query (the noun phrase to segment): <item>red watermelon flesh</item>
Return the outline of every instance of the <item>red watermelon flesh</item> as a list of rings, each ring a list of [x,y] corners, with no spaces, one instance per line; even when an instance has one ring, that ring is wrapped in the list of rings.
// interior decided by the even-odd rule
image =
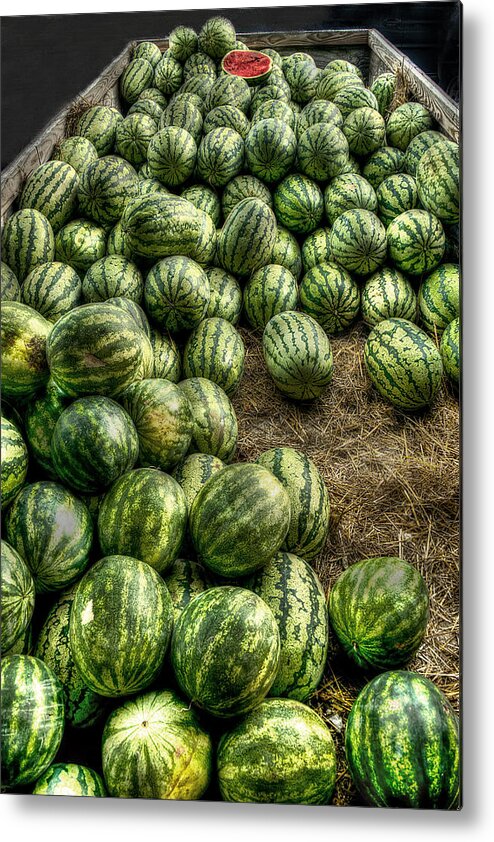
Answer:
[[[270,57],[261,52],[250,50],[232,50],[226,54],[222,61],[222,69],[231,75],[243,77],[250,85],[265,79],[270,74],[272,67],[272,61]]]

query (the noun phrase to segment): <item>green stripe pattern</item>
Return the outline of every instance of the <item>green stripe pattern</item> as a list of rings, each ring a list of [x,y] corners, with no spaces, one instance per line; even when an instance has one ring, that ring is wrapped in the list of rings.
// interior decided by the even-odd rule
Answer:
[[[144,332],[147,337],[151,340],[151,329],[146,315],[141,306],[129,298],[120,296],[108,298],[106,303],[117,307],[130,316],[140,329]]]
[[[419,204],[416,181],[412,176],[403,173],[389,176],[382,181],[376,191],[378,206],[378,215],[385,226],[389,225],[395,217],[406,211],[416,208]]]
[[[24,560],[15,549],[3,539],[0,543],[1,550],[1,649],[4,653],[13,646],[19,638],[23,637],[31,621],[35,603],[35,591],[33,578],[29,569]]]
[[[460,774],[458,721],[447,698],[430,680],[418,674],[404,671],[389,671],[378,676],[366,685],[354,703],[347,722],[345,739],[346,757],[354,783],[367,804],[382,807],[427,809],[452,809],[457,806]]]
[[[458,264],[444,263],[428,275],[420,285],[418,297],[419,316],[424,329],[433,336],[440,335],[451,321],[460,315],[460,268]]]
[[[224,218],[226,219],[235,206],[244,199],[249,198],[256,198],[262,200],[272,209],[272,197],[269,188],[254,176],[246,174],[237,176],[230,181],[225,187],[222,194],[222,207]]]
[[[362,289],[361,302],[361,311],[362,317],[366,324],[372,327],[381,321],[392,318],[405,319],[415,323],[417,315],[417,298],[414,290],[408,279],[397,270],[388,267],[384,267],[369,278]]]
[[[340,174],[348,162],[349,146],[343,131],[333,123],[318,123],[310,126],[298,134],[297,158],[298,168],[304,175],[317,181],[325,181]]]
[[[426,333],[408,320],[392,318],[378,323],[368,336],[364,351],[364,361],[372,383],[381,395],[401,410],[416,410],[430,405],[434,399],[441,382],[443,370],[440,354],[436,346]]]
[[[0,262],[0,297],[1,301],[21,301],[21,291],[19,283],[15,274],[9,266],[5,262]]]
[[[234,129],[223,127],[213,129],[203,137],[198,147],[196,172],[199,177],[213,187],[224,187],[228,182],[242,171],[244,162],[244,141],[241,135]]]
[[[144,283],[141,273],[135,264],[123,256],[111,255],[102,258],[91,265],[85,274],[82,284],[82,294],[86,303],[102,302],[115,297],[123,297],[139,304],[142,299]]]
[[[404,171],[415,177],[418,165],[422,157],[427,150],[437,143],[446,140],[445,136],[438,131],[431,130],[427,130],[416,135],[407,147],[403,165]]]
[[[107,796],[103,781],[99,774],[93,770],[80,764],[64,763],[57,763],[50,765],[37,781],[33,791],[33,795],[51,795],[74,796],[101,797]]]
[[[387,254],[387,243],[386,230],[377,216],[371,211],[359,209],[351,209],[339,215],[332,228],[330,242],[331,252],[333,260],[344,269],[359,276],[366,276],[374,272],[384,264]]]
[[[106,252],[106,234],[103,228],[87,220],[77,219],[66,224],[57,234],[55,240],[55,259],[71,266],[82,276],[95,261],[103,257]]]
[[[388,144],[405,151],[414,137],[424,131],[432,129],[433,125],[433,119],[426,107],[417,102],[406,102],[395,109],[388,117],[386,123],[386,135]]]
[[[80,176],[78,194],[78,200],[79,208],[83,215],[103,227],[113,226],[119,219],[127,202],[135,193],[137,186],[137,175],[133,167],[125,160],[116,156],[106,156],[88,165]]]
[[[288,269],[298,281],[302,271],[302,258],[300,246],[295,236],[289,231],[281,226],[277,226],[276,236],[269,263],[281,265]]]
[[[181,356],[177,346],[172,338],[164,335],[156,329],[152,328],[150,332],[150,337],[153,353],[153,363],[152,378],[167,379],[176,384],[180,380],[181,372]]]
[[[43,662],[31,656],[17,654],[3,656],[1,668],[1,736],[2,750],[1,754],[2,786],[8,790],[20,785],[33,783],[52,762],[58,750],[64,730],[64,708],[62,687],[54,674]]]
[[[304,276],[300,285],[300,309],[315,319],[324,329],[330,335],[338,334],[346,330],[358,317],[360,309],[360,288],[347,271],[333,263],[328,263],[312,267]]]
[[[429,599],[426,583],[417,569],[406,561],[392,557],[379,557],[356,562],[341,573],[331,589],[328,602],[329,617],[333,628],[346,654],[361,668],[368,669],[387,670],[403,666],[414,656],[424,637],[429,617]]]
[[[195,30],[184,25],[179,25],[173,29],[169,36],[168,45],[168,49],[171,55],[179,61],[184,62],[192,55],[198,51],[198,38]]]
[[[263,599],[272,611],[279,628],[281,649],[278,672],[268,695],[275,697],[284,697],[304,701],[316,690],[324,670],[328,645],[328,623],[325,596],[319,579],[306,561],[290,553],[278,553],[249,581],[248,586]]]
[[[245,140],[250,128],[250,122],[247,116],[241,109],[234,105],[224,104],[216,107],[209,111],[204,119],[203,130],[204,135],[217,128],[228,128],[234,130]]]
[[[443,222],[447,224],[458,223],[460,216],[459,204],[460,197],[459,144],[446,140],[435,144],[420,158],[416,173],[418,194],[423,207],[433,213]]]
[[[136,693],[148,686],[158,674],[169,644],[173,620],[172,602],[165,584],[157,572],[144,562],[126,556],[112,555],[97,561],[80,581],[71,610],[69,638],[73,659],[83,679],[89,688],[103,696],[115,698]]]
[[[317,99],[325,99],[332,102],[334,97],[339,91],[353,87],[363,87],[363,83],[356,73],[345,71],[337,71],[325,70],[320,76],[318,82],[315,95]]]
[[[175,187],[183,184],[192,174],[196,165],[197,149],[196,142],[186,129],[171,124],[157,132],[151,140],[148,146],[147,157],[148,164],[151,174],[167,187]]]
[[[165,583],[169,591],[173,603],[174,617],[175,624],[182,612],[192,599],[212,586],[210,579],[205,569],[197,562],[184,559],[176,559],[164,578]]]
[[[92,142],[100,157],[111,153],[115,142],[116,128],[118,124],[123,118],[121,114],[116,108],[102,105],[97,105],[89,108],[80,116],[77,126],[77,134],[86,138]]]
[[[178,91],[182,83],[183,75],[183,69],[180,63],[170,54],[164,54],[154,69],[154,84],[156,88],[166,96],[170,95]]]
[[[357,156],[367,156],[378,149],[384,144],[386,137],[386,125],[384,119],[376,109],[366,106],[351,111],[346,118],[342,128],[342,130],[348,142],[350,152]]]
[[[245,350],[243,341],[239,333],[231,323],[222,318],[216,317],[210,317],[203,320],[200,324],[190,335],[183,352],[183,372],[186,378],[199,377],[211,380],[223,389],[229,397],[237,390],[243,375],[244,369]]]
[[[77,135],[63,139],[55,149],[53,156],[54,160],[63,161],[72,166],[78,175],[91,163],[99,157],[96,149],[89,139]]]
[[[180,381],[179,386],[187,397],[191,408],[193,423],[192,439],[189,450],[196,451],[216,457],[225,462],[230,462],[235,453],[237,441],[238,429],[236,414],[229,398],[222,388],[215,383],[202,377],[193,377]]]
[[[324,331],[314,319],[306,314],[288,311],[276,315],[268,322],[263,334],[263,350],[265,362],[269,373],[278,389],[285,395],[294,400],[311,400],[319,397],[331,381],[333,373],[333,357],[328,338]]]
[[[2,230],[1,245],[2,259],[13,272],[21,284],[29,273],[39,265],[54,259],[55,245],[53,230],[47,218],[37,210],[27,208],[14,212],[7,220]]]
[[[218,457],[203,453],[191,453],[173,469],[173,476],[179,484],[184,492],[186,498],[188,511],[190,511],[193,501],[203,486],[210,478],[214,474],[223,468],[225,464]]]
[[[331,123],[339,128],[343,125],[343,117],[339,109],[335,104],[324,99],[315,99],[305,105],[296,122],[297,132],[299,136],[310,126],[317,124]]]
[[[1,503],[2,512],[9,505],[23,486],[26,478],[28,466],[28,451],[22,435],[14,423],[2,415],[1,420]]]
[[[326,263],[331,261],[330,241],[330,228],[320,228],[310,234],[304,239],[301,253],[303,270],[305,274],[311,268],[321,263]]]
[[[1,383],[3,394],[6,398],[30,398],[47,383],[49,376],[47,357],[47,342],[53,325],[35,310],[25,304],[14,301],[2,302],[1,337],[2,365],[1,370]]]
[[[223,58],[226,53],[235,48],[236,40],[236,34],[233,24],[227,18],[220,16],[214,16],[207,19],[201,28],[198,38],[198,44],[199,50],[216,60]]]
[[[243,298],[242,290],[238,282],[234,276],[224,270],[213,267],[206,271],[210,289],[210,297],[205,316],[222,318],[236,325],[240,317],[242,308]]]
[[[213,475],[202,488],[194,500],[189,517],[189,525],[198,560],[215,573],[228,578],[249,574],[262,567],[281,547],[286,537],[290,524],[290,504],[288,494],[283,486],[268,469],[258,464],[240,463],[228,466]]]
[[[144,57],[135,57],[128,65],[120,76],[119,85],[121,95],[126,102],[130,104],[134,103],[144,89],[152,85],[154,77],[153,65]]]
[[[325,723],[313,709],[293,699],[265,699],[260,705],[232,729],[223,735],[218,746],[217,762],[218,776],[221,795],[224,801],[241,802],[320,805],[329,803],[335,786],[337,770],[336,752],[331,732]]]
[[[277,182],[284,178],[292,168],[297,152],[297,142],[296,137],[289,125],[277,119],[271,118],[265,118],[254,123],[245,139],[245,156],[247,169],[255,176],[264,182],[272,183]]]
[[[265,119],[275,119],[289,126],[294,132],[296,128],[296,120],[294,112],[290,105],[280,100],[267,100],[258,107],[252,115],[252,125]]]
[[[211,775],[213,749],[210,737],[201,724],[196,713],[175,691],[162,690],[149,692],[126,701],[112,712],[105,726],[102,741],[102,764],[105,781],[109,795],[121,798],[148,798],[186,801],[199,799],[208,787]]]
[[[418,276],[431,271],[438,266],[443,258],[446,243],[444,230],[441,223],[437,217],[425,210],[419,209],[402,212],[391,222],[387,229],[388,249],[388,255],[393,264],[401,271],[409,275]]]
[[[339,109],[344,119],[348,117],[351,112],[359,108],[369,108],[373,110],[379,111],[378,102],[373,92],[368,88],[353,85],[347,88],[346,87],[337,92],[334,97],[333,102]],[[379,125],[378,121],[375,122]]]
[[[388,176],[403,171],[405,155],[403,151],[394,147],[388,146],[383,146],[370,155],[363,168],[362,173],[372,186],[376,190],[380,183]]]
[[[290,271],[282,266],[273,264],[269,264],[253,273],[245,286],[243,300],[245,314],[250,325],[255,328],[262,331],[270,319],[276,314],[284,311],[296,309],[298,301],[298,288],[296,280]]]
[[[238,76],[224,75],[220,75],[215,81],[209,92],[206,101],[206,110],[209,112],[215,108],[224,105],[233,105],[237,107],[245,113],[248,112],[251,101],[251,92],[246,80]]]
[[[191,257],[173,256],[164,259],[155,264],[146,277],[144,288],[144,300],[147,314],[164,330],[175,333],[185,330],[192,330],[201,322],[205,315],[210,296],[209,282],[205,271]]]
[[[55,322],[63,315],[82,303],[82,287],[80,277],[73,268],[61,262],[54,261],[45,263],[35,268],[26,278],[22,287],[22,299],[25,304],[37,311],[49,321]]]
[[[158,64],[162,57],[161,49],[154,42],[146,41],[142,41],[136,45],[133,54],[133,59],[138,58],[145,59],[154,67]]]
[[[377,198],[374,189],[368,181],[362,175],[351,173],[346,173],[333,179],[324,192],[325,214],[331,227],[338,217],[347,210],[358,208],[377,212]]]
[[[271,610],[259,596],[244,588],[230,586],[212,587],[200,594],[185,607],[175,625],[171,647],[171,660],[177,681],[183,693],[198,707],[219,718],[235,717],[244,714],[256,707],[270,690],[279,667],[280,639],[277,623]]]
[[[36,209],[44,215],[51,225],[54,233],[55,233],[74,216],[77,208],[79,177],[76,171],[71,165],[61,161],[48,161],[35,169],[28,177],[20,197],[19,204],[20,209]]]
[[[196,208],[205,212],[210,216],[215,226],[219,226],[221,221],[221,201],[216,191],[212,188],[203,184],[194,184],[184,189],[180,196],[193,204]]]
[[[370,89],[376,98],[378,104],[377,106],[380,113],[384,116],[386,116],[394,96],[396,88],[396,75],[391,72],[386,72],[377,76],[371,84]]]
[[[115,147],[117,154],[129,162],[132,166],[137,167],[147,161],[147,154],[150,141],[158,131],[157,121],[147,114],[133,112],[118,124],[116,132]],[[142,101],[148,103],[144,108],[149,107],[149,101]]]
[[[306,176],[298,174],[290,174],[277,187],[274,194],[274,210],[278,223],[293,232],[300,234],[307,234],[317,229],[321,223],[324,207],[323,195],[318,185]]]
[[[457,317],[451,321],[444,331],[440,345],[440,351],[445,373],[450,380],[455,386],[459,386],[460,376],[460,319]]]

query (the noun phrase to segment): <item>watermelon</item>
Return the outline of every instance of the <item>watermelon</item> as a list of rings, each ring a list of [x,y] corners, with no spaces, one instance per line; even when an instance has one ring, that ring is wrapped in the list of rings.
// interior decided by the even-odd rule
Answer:
[[[340,333],[347,329],[358,316],[360,308],[360,289],[349,273],[332,262],[312,267],[304,276],[300,285],[300,307],[301,311],[313,317],[324,329],[330,335]]]
[[[333,59],[328,62],[324,69],[326,73],[333,72],[343,72],[356,74],[359,79],[363,81],[363,74],[359,67],[346,59],[340,58],[342,59]]]
[[[326,70],[321,73],[317,82],[315,96],[317,100],[325,99],[332,102],[334,97],[338,94],[339,91],[353,87],[363,87],[363,82],[356,73],[345,71],[336,71]]]
[[[330,228],[320,228],[310,234],[304,239],[301,252],[303,272],[305,273],[311,268],[322,263],[327,263],[331,261],[330,240]]]
[[[429,618],[429,598],[426,583],[417,569],[406,561],[392,557],[381,557],[362,560],[353,564],[340,574],[330,591],[328,605],[329,617],[333,628],[346,654],[361,668],[385,670],[401,667],[414,656],[423,639]]]
[[[343,117],[337,106],[333,103],[323,99],[315,99],[305,105],[296,123],[298,137],[311,125],[329,123],[341,128],[343,121]]]
[[[406,150],[403,165],[404,171],[416,178],[417,167],[422,157],[426,151],[438,142],[442,142],[446,139],[444,135],[438,131],[431,130],[427,130],[416,135],[409,144]]]
[[[389,146],[382,146],[370,155],[363,168],[362,174],[372,186],[376,190],[379,185],[386,177],[403,171],[405,156],[404,152],[400,149]]]
[[[184,537],[187,521],[187,507],[185,495],[177,482],[170,476],[157,469],[143,468],[130,471],[118,479],[106,494],[100,506],[98,517],[98,533],[100,546],[106,555],[130,556],[148,564],[160,574],[169,568],[178,554]]]
[[[50,765],[37,781],[33,791],[33,795],[51,795],[74,796],[101,797],[107,796],[103,781],[97,772],[83,765],[70,763],[55,763]]]
[[[265,119],[274,119],[287,125],[295,132],[297,124],[294,111],[289,104],[281,100],[266,100],[259,105],[251,116],[252,121],[252,125]]]
[[[113,698],[136,693],[148,686],[158,674],[169,644],[173,620],[172,602],[166,587],[158,573],[147,564],[134,558],[120,555],[110,555],[96,562],[80,581],[71,610],[69,636],[70,649],[76,666],[87,686],[96,693]]]
[[[116,134],[115,147],[116,153],[130,163],[132,166],[137,167],[147,161],[147,155],[149,144],[151,140],[157,132],[158,128],[156,120],[151,116],[139,110],[139,114],[134,111],[118,124]]]
[[[82,286],[80,277],[72,267],[59,262],[54,261],[42,264],[31,271],[24,281],[22,288],[22,302],[35,310],[48,320],[54,322],[61,316],[82,303]]]
[[[395,109],[388,117],[386,121],[386,135],[388,144],[405,151],[415,136],[424,131],[432,129],[433,123],[433,119],[430,113],[425,106],[417,102],[406,102]]]
[[[275,314],[289,310],[293,310],[297,307],[298,299],[298,289],[296,280],[290,271],[283,266],[272,264],[268,264],[252,274],[245,287],[243,299],[244,311],[250,325],[259,330],[263,330],[268,322]]]
[[[298,134],[297,158],[299,170],[305,175],[317,181],[326,181],[340,173],[348,161],[349,147],[343,131],[334,124],[335,123],[317,123],[310,126]]]
[[[384,264],[387,254],[387,243],[386,230],[380,220],[371,210],[353,209],[344,212],[338,216],[332,228],[330,240],[330,247],[333,260],[344,269],[359,276],[366,276],[374,272]]]
[[[79,398],[62,411],[54,427],[51,440],[51,457],[56,472],[62,481],[77,492],[91,493],[100,492],[109,486],[120,476],[132,468],[137,460],[139,451],[139,441],[135,427],[129,415],[112,399],[98,395]]]
[[[98,158],[98,153],[95,147],[91,141],[84,137],[75,135],[62,140],[55,148],[53,159],[63,161],[72,166],[79,176],[85,167],[94,161]]]
[[[5,522],[5,536],[14,549],[22,556],[33,576],[37,593],[60,590],[70,585],[83,574],[88,565],[93,536],[93,527],[90,515],[84,503],[61,485],[50,481],[39,481],[24,486],[8,510]]]
[[[338,217],[344,212],[357,208],[363,209],[373,212],[377,211],[378,204],[376,194],[370,183],[361,174],[347,173],[333,179],[324,192],[325,214],[331,227]]]
[[[281,648],[278,672],[269,693],[272,697],[286,697],[304,702],[316,689],[322,676],[325,665],[328,645],[328,623],[325,596],[319,579],[306,561],[290,553],[279,553],[248,581],[248,587],[264,600],[272,611],[279,628]]]
[[[218,746],[217,761],[219,787],[223,800],[235,802],[254,802],[292,804],[327,804],[331,800],[336,780],[337,770],[336,750],[330,730],[317,713],[305,705],[293,699],[266,699],[230,730],[224,733]]]
[[[277,388],[286,396],[294,400],[311,400],[320,396],[327,385],[331,382],[333,371],[333,355],[327,336],[318,323],[309,315],[292,311],[287,311],[273,316],[264,329],[263,338],[263,353],[267,369]]]
[[[17,654],[31,654],[32,650],[32,623],[30,623],[22,635],[17,640],[9,650],[2,650],[2,656]]]
[[[198,51],[198,39],[196,31],[190,27],[181,25],[174,28],[170,34],[168,40],[168,50],[171,56],[180,62],[184,62],[192,55]]]
[[[395,269],[385,267],[372,275],[366,282],[362,290],[361,301],[361,311],[364,322],[371,327],[384,320],[392,318],[399,318],[415,322],[417,314],[417,298],[414,290],[407,278]]]
[[[333,102],[338,108],[345,120],[356,109],[365,107],[374,110],[379,111],[377,99],[370,89],[357,85],[341,88],[334,96]],[[376,125],[379,125],[379,121],[376,121]]]
[[[173,564],[164,577],[165,583],[168,589],[173,603],[174,615],[175,624],[182,612],[192,599],[212,586],[210,579],[205,569],[196,562],[183,559],[176,559]]]
[[[228,182],[242,171],[244,159],[244,142],[242,136],[234,129],[223,127],[211,129],[202,139],[197,150],[197,164],[196,171],[199,178],[216,188],[225,186]]]
[[[64,728],[64,708],[62,687],[53,672],[40,660],[31,656],[18,654],[3,656],[1,667],[1,752],[2,786],[7,790],[34,782],[52,762],[60,745]]]
[[[47,218],[36,209],[27,208],[14,212],[7,220],[2,230],[1,243],[2,260],[14,273],[19,283],[22,283],[26,276],[39,265],[53,260],[55,253],[55,243],[53,230]]]
[[[173,800],[190,800],[199,799],[207,788],[211,777],[213,748],[211,740],[196,714],[179,695],[169,689],[145,693],[126,701],[112,712],[105,725],[102,740],[102,761],[103,773],[108,792],[111,796],[123,798],[157,798]]]
[[[203,320],[199,325],[190,335],[183,352],[183,373],[186,378],[199,377],[211,380],[223,389],[229,397],[236,391],[243,375],[244,367],[245,350],[242,338],[234,326],[223,318],[210,317]]]
[[[139,159],[144,152],[142,164],[147,160],[148,134],[147,130],[140,132],[136,121],[129,121],[126,128],[121,135],[117,128],[115,145],[117,153],[131,162],[135,166],[140,166],[128,157],[129,153]],[[139,115],[149,117],[153,124],[153,133],[157,132],[166,102],[166,98],[157,89],[146,89],[136,102],[130,107],[126,117]],[[145,126],[150,128],[150,124],[146,120]],[[118,149],[123,142],[123,149]]]
[[[104,228],[115,224],[120,218],[127,202],[135,194],[137,183],[137,175],[133,167],[125,160],[116,156],[105,156],[90,164],[85,168],[79,179],[78,198],[78,206],[82,215]]]
[[[396,75],[391,72],[384,72],[376,77],[369,88],[376,98],[379,112],[384,116],[386,116],[392,102],[396,88]]]
[[[189,450],[196,451],[214,456],[225,462],[229,462],[233,458],[236,448],[238,429],[236,415],[229,398],[222,388],[215,383],[202,377],[194,377],[183,380],[178,384],[188,399],[191,409],[193,421],[192,439]]]
[[[323,195],[318,185],[306,176],[295,173],[287,176],[276,188],[274,195],[274,210],[278,223],[293,232],[300,234],[307,234],[317,229],[322,219],[324,207]]]
[[[99,156],[110,154],[114,147],[117,125],[123,118],[120,112],[114,107],[101,105],[97,105],[88,108],[80,117],[77,124],[77,134],[90,140],[96,149]]]
[[[160,129],[153,137],[148,146],[147,156],[148,164],[151,174],[167,187],[175,187],[183,184],[193,174],[196,163],[197,149],[195,140],[187,130],[174,125],[170,125]]]
[[[58,232],[55,241],[55,259],[70,266],[76,270],[79,275],[83,275],[95,261],[104,256],[106,252],[106,234],[104,229],[87,220],[78,219],[68,223]]]
[[[163,95],[168,96],[178,91],[182,83],[183,77],[183,69],[181,63],[175,59],[172,55],[166,52],[154,68],[154,85]]]
[[[249,198],[256,198],[262,200],[271,208],[272,206],[272,198],[268,187],[256,177],[251,175],[239,175],[232,179],[224,188],[222,196],[222,204],[223,216],[226,219],[235,206],[244,199]]]
[[[186,499],[188,512],[190,512],[193,501],[202,487],[212,475],[223,468],[224,464],[218,457],[202,453],[191,453],[173,469],[173,476],[179,484],[184,492]]]
[[[280,548],[287,535],[290,523],[290,504],[288,495],[283,486],[270,471],[261,465],[238,463],[226,467],[212,476],[198,493],[192,505],[189,517],[190,531],[198,560],[215,573],[228,578],[246,575],[263,566]]]
[[[282,58],[280,54],[274,49],[270,48],[266,48],[260,51],[260,52],[268,56],[272,59],[273,65],[281,69],[282,67]]]
[[[129,384],[150,375],[153,359],[150,341],[131,316],[114,304],[100,303],[90,303],[72,310],[57,321],[50,334],[47,345],[47,356],[51,377],[65,395],[75,397],[94,394],[103,394],[110,397],[120,394]]]
[[[460,781],[459,760],[459,730],[457,718],[446,696],[429,679],[415,673],[397,670],[380,674],[365,686],[353,704],[347,723],[345,737],[346,758],[355,785],[366,803],[373,806],[424,809],[453,809],[457,807]]]
[[[428,275],[421,283],[418,296],[418,307],[420,320],[425,330],[433,336],[440,335],[453,319],[459,316],[460,310],[460,268],[458,264],[444,263]]]
[[[453,384],[458,387],[460,379],[460,370],[461,366],[460,359],[461,354],[460,343],[460,319],[457,317],[451,321],[445,329],[441,339],[440,347],[440,351],[444,369],[447,376]]]
[[[440,386],[443,370],[440,354],[436,346],[426,333],[411,322],[404,319],[392,318],[380,322],[373,328],[367,339],[364,351],[364,361],[371,380],[377,391],[399,409],[408,411],[420,409],[431,404]]]
[[[222,59],[227,53],[235,48],[236,40],[236,36],[235,29],[231,21],[222,16],[214,16],[207,19],[201,28],[198,37],[198,44],[199,50],[205,53],[213,59],[218,60]]]
[[[225,104],[217,106],[208,112],[204,120],[203,129],[204,136],[214,129],[222,128],[226,128],[236,131],[244,140],[248,133],[251,125],[249,119],[241,109],[234,105]]]
[[[133,253],[142,257],[151,258],[155,261],[162,258],[178,254],[192,258],[202,265],[207,265],[211,262],[216,246],[216,234],[214,225],[209,215],[198,209],[190,202],[179,197],[158,194],[154,194],[129,201],[122,216],[122,231]]]
[[[49,378],[49,371],[47,359],[47,341],[53,325],[32,308],[17,301],[7,301],[2,303],[1,334],[1,345],[2,359],[1,380],[2,390],[5,397],[19,399],[31,397],[46,384]]]
[[[146,41],[142,41],[136,45],[133,52],[133,58],[141,58],[145,59],[154,67],[158,64],[162,56],[161,50],[154,42]]]
[[[395,217],[406,211],[416,208],[419,203],[416,180],[411,176],[403,173],[389,176],[384,179],[378,187],[376,192],[378,207],[377,212],[379,217],[385,226],[389,225]]]
[[[203,319],[209,302],[210,295],[209,282],[206,274],[199,264],[190,258],[178,256],[172,256],[157,262],[146,276],[144,288],[144,300],[147,313],[162,329],[174,333],[184,330],[194,329]]]
[[[1,550],[1,648],[2,652],[10,650],[17,640],[23,637],[31,621],[35,603],[35,591],[33,578],[28,567],[23,559],[10,544],[3,540],[0,542]]]
[[[227,718],[244,714],[256,707],[269,691],[277,673],[280,656],[280,635],[272,611],[260,597],[245,588],[230,586],[212,587],[191,600],[177,619],[172,636],[171,659],[176,678],[182,692],[198,707],[219,718]],[[216,475],[221,478],[223,471]]]
[[[141,306],[134,301],[126,297],[117,296],[107,299],[107,303],[117,307],[131,317],[137,325],[151,341],[151,329],[146,315]]]
[[[75,169],[69,164],[62,161],[48,161],[35,169],[28,177],[23,188],[19,201],[19,209],[35,209],[42,213],[49,222],[54,234],[74,216],[77,208],[79,177]]]
[[[22,435],[15,424],[2,414],[1,419],[1,503],[2,512],[9,505],[23,486],[26,478],[28,466],[28,451]]]
[[[221,219],[221,203],[218,195],[214,189],[204,184],[191,185],[182,191],[181,196],[193,204],[196,208],[205,212],[209,215],[215,226],[219,226]]]
[[[364,106],[352,110],[345,119],[342,130],[347,140],[350,152],[358,156],[368,156],[377,150],[384,144],[386,136],[386,124],[384,119],[380,113],[375,109],[368,106]]]
[[[249,87],[245,80],[237,76],[221,75],[213,83],[207,95],[205,105],[208,112],[222,105],[233,105],[245,113],[247,113],[251,104],[251,92]]]
[[[445,236],[443,227],[439,219],[427,211],[420,209],[415,209],[404,212],[393,219],[387,229],[388,251],[389,258],[400,271],[415,276],[432,271],[441,263],[445,249]]]
[[[74,662],[71,652],[69,642],[70,614],[78,584],[77,582],[61,594],[48,613],[40,630],[34,649],[34,655],[46,664],[61,683],[63,690],[66,721],[75,728],[89,728],[99,720],[104,711],[104,698],[86,686]]]
[[[142,299],[144,287],[143,277],[137,266],[125,257],[118,255],[111,255],[99,259],[88,268],[82,283],[82,294],[86,303],[102,302],[115,297],[123,297],[139,303]]]
[[[208,83],[207,91],[211,88],[217,75],[215,61],[202,50],[198,50],[185,61],[183,67],[183,74],[184,82],[180,89],[182,91],[191,91],[196,92],[201,91],[206,93],[205,81],[207,77]],[[186,84],[195,77],[200,77],[200,83],[197,87],[195,84],[190,85]]]
[[[459,208],[460,196],[459,144],[446,140],[435,144],[423,154],[418,163],[416,173],[418,196],[423,207],[438,217],[443,223],[450,224],[458,223],[461,214]]]
[[[180,353],[173,339],[162,334],[157,330],[153,328],[150,332],[150,338],[153,351],[153,364],[152,377],[169,380],[175,384],[180,380],[181,372],[181,358]]]
[[[270,257],[270,263],[283,266],[290,271],[297,280],[300,276],[302,271],[302,259],[300,246],[295,236],[290,231],[278,225],[273,248]]]
[[[222,318],[236,325],[240,317],[243,300],[242,290],[238,282],[234,276],[224,270],[213,267],[205,271],[209,282],[210,294],[209,302],[205,314],[206,318],[215,317]]]
[[[245,157],[247,169],[255,176],[264,182],[272,183],[277,182],[284,178],[292,168],[297,152],[297,141],[294,133],[288,124],[273,118],[267,118],[262,120],[257,120],[252,126],[245,139]]]
[[[1,301],[21,301],[21,291],[19,283],[15,274],[6,263],[1,262],[0,265],[0,291]]]
[[[264,53],[254,50],[247,50],[233,49],[222,58],[221,67],[224,72],[233,76],[238,76],[246,80],[249,85],[257,85],[266,81],[270,74],[272,69],[273,63],[272,59]]]
[[[313,99],[316,94],[317,85],[319,77],[319,73],[313,61],[299,61],[293,64],[283,67],[285,78],[288,83],[290,88],[291,98],[297,103],[304,104]]]
[[[153,66],[145,57],[135,57],[129,63],[123,72],[120,77],[119,84],[120,94],[125,101],[130,104],[134,103],[138,98],[141,92],[152,83],[154,76]]]

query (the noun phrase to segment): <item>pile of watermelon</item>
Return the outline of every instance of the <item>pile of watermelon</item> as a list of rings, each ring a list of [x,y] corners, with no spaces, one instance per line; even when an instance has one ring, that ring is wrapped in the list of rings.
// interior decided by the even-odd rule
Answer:
[[[330,727],[311,705],[325,670],[330,626],[352,666],[370,679],[352,707],[346,731],[346,763],[365,804],[452,809],[459,803],[459,725],[447,698],[429,680],[405,669],[423,641],[429,615],[428,587],[414,566],[394,557],[365,559],[345,570],[326,596],[313,566],[327,540],[331,505],[322,474],[305,453],[283,446],[262,453],[255,463],[236,461],[238,426],[231,398],[242,386],[245,350],[238,322],[261,334],[265,364],[276,386],[289,401],[316,401],[333,379],[331,337],[349,329],[361,318],[370,329],[363,356],[372,384],[397,410],[419,410],[432,404],[445,373],[456,387],[459,381],[458,147],[437,130],[427,109],[413,101],[391,110],[396,78],[385,73],[367,88],[357,66],[335,59],[321,70],[308,53],[248,50],[226,18],[213,17],[197,32],[181,25],[171,33],[165,54],[152,42],[139,43],[119,82],[123,110],[97,103],[80,114],[76,134],[63,140],[50,159],[32,172],[2,233],[2,677],[2,785],[6,790],[47,794],[328,804],[333,796],[339,762]],[[94,769],[72,751],[80,732],[99,749]]]

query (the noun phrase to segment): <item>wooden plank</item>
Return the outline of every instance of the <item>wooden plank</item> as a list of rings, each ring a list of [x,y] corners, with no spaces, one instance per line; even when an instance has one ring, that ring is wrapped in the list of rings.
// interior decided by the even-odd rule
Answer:
[[[269,47],[274,49],[290,47],[298,47],[302,49],[310,47],[329,46],[343,46],[368,45],[368,29],[342,29],[339,30],[297,31],[249,33],[237,33],[238,39],[244,42],[247,46],[257,48]],[[168,38],[154,40],[162,51],[168,49]]]
[[[427,107],[447,135],[458,143],[460,134],[460,118],[458,105],[434,82],[407,57],[398,50],[376,30],[369,30],[368,39],[369,46],[373,54],[390,70],[394,72],[400,71],[411,94],[419,101]]]

